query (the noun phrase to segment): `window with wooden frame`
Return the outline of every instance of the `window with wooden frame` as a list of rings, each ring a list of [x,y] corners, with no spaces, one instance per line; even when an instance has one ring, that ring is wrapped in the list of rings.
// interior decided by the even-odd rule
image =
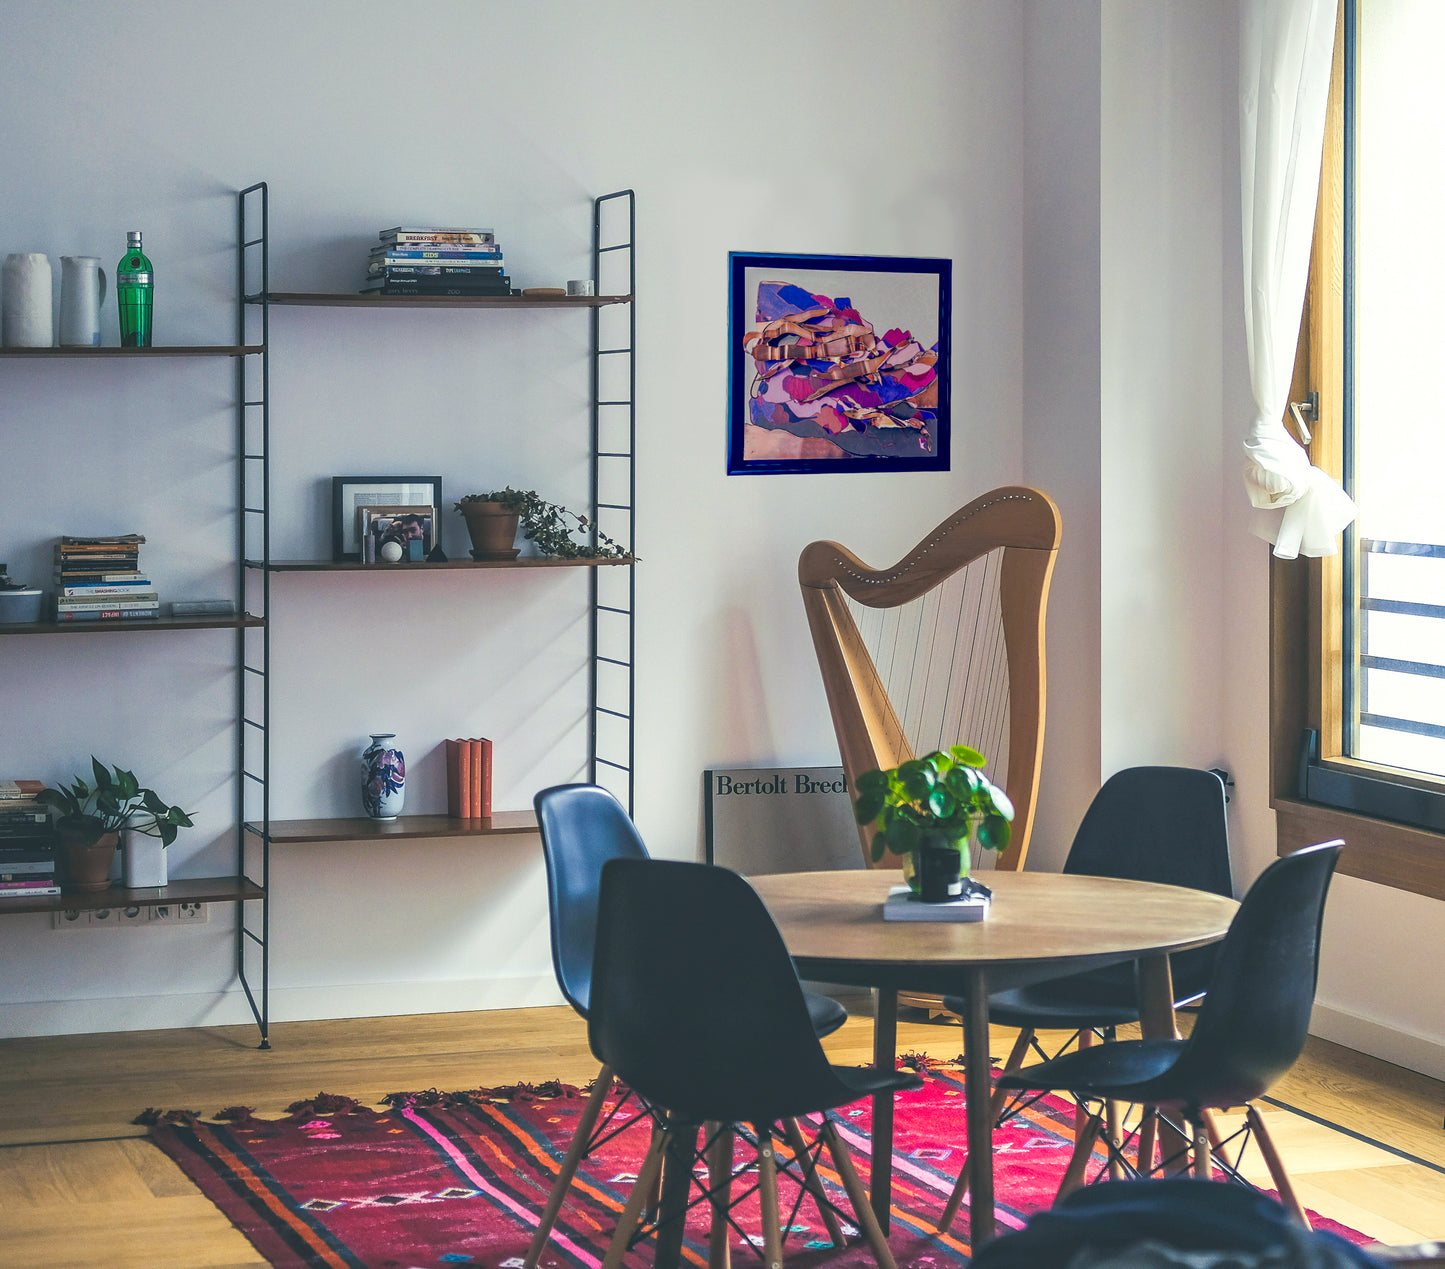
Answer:
[[[1350,844],[1339,871],[1403,890],[1445,899],[1445,495],[1445,405],[1431,378],[1445,341],[1445,319],[1438,302],[1445,266],[1438,263],[1439,205],[1419,140],[1445,128],[1445,101],[1433,63],[1445,39],[1445,8],[1435,0],[1342,0],[1310,276],[1291,397],[1291,418],[1317,465],[1340,480],[1359,506],[1359,519],[1344,534],[1340,555],[1319,559],[1271,560],[1271,786],[1281,855],[1314,841],[1340,836]]]

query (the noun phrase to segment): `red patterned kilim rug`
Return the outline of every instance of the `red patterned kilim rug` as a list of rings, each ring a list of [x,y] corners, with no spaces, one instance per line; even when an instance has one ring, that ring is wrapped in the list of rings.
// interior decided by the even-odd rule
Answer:
[[[258,1119],[242,1106],[219,1112],[213,1121],[185,1111],[146,1112],[152,1138],[276,1267],[331,1266],[348,1269],[445,1269],[452,1266],[518,1269],[585,1100],[585,1091],[554,1083],[448,1093],[393,1093],[380,1113],[345,1097],[321,1094],[277,1120]],[[968,1263],[969,1248],[966,1206],[948,1235],[937,1235],[936,1223],[964,1157],[963,1074],[954,1065],[927,1063],[924,1087],[896,1098],[891,1245],[900,1269],[943,1269]],[[647,1143],[647,1129],[640,1124],[609,1141],[583,1163],[542,1260],[543,1269],[598,1269]],[[999,1231],[1022,1227],[1028,1215],[1050,1203],[1073,1144],[1073,1103],[1049,1097],[994,1134]],[[850,1225],[848,1249],[833,1249],[810,1198],[793,1211],[798,1187],[780,1180],[782,1211],[789,1224],[784,1260],[792,1268],[872,1269],[872,1254]],[[867,1101],[833,1112],[866,1184],[868,1174],[870,1114]],[[707,1207],[702,1204],[690,1213],[682,1256],[683,1269],[707,1269]],[[758,1263],[744,1236],[733,1231],[733,1263],[739,1269]],[[847,1199],[825,1156],[820,1173],[830,1196],[847,1212]],[[755,1196],[741,1207],[739,1221],[747,1236],[760,1230]],[[625,1261],[629,1269],[651,1265],[651,1242],[636,1246]],[[1364,1236],[1321,1217],[1315,1223],[1362,1244]],[[629,1102],[622,1114],[639,1114]]]

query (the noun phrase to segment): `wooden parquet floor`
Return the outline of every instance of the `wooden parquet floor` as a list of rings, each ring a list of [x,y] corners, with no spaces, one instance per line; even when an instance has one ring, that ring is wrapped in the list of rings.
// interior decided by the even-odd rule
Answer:
[[[269,1116],[321,1091],[351,1095],[370,1103],[398,1089],[459,1088],[552,1078],[583,1084],[596,1074],[581,1022],[565,1007],[520,1010],[278,1024],[272,1028],[273,1049],[260,1052],[251,1027],[142,1032],[0,1041],[0,1266],[211,1269],[264,1265],[247,1242],[130,1121],[146,1107],[194,1109],[206,1114],[241,1103]],[[1304,1202],[1390,1245],[1445,1237],[1445,1084],[1313,1039],[1298,1066],[1275,1088],[1265,1114]],[[928,1022],[920,1012],[899,1023],[899,1049],[952,1059],[961,1049],[961,1028],[944,1020]],[[872,1050],[866,1000],[848,1000],[859,1014],[825,1044],[835,1062],[866,1062]],[[1013,1034],[999,1029],[992,1038],[996,1057],[1005,1056]]]

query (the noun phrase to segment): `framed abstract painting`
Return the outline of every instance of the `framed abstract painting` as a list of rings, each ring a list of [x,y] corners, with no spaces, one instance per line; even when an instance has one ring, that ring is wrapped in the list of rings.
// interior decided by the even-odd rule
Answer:
[[[949,367],[951,296],[950,259],[735,253],[730,253],[728,474],[949,470]]]

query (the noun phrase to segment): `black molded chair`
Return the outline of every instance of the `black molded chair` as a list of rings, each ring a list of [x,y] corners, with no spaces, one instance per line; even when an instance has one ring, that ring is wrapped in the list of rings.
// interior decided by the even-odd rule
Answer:
[[[615,860],[604,866],[588,1032],[593,1054],[650,1103],[668,1108],[665,1130],[648,1151],[602,1267],[615,1269],[634,1240],[645,1197],[667,1157],[658,1227],[657,1265],[676,1263],[696,1160],[708,1159],[709,1182],[697,1200],[713,1207],[711,1264],[724,1264],[731,1213],[733,1125],[749,1125],[757,1143],[757,1180],[763,1227],[763,1259],[768,1266],[781,1266],[783,1241],[776,1173],[784,1168],[821,1203],[828,1203],[816,1175],[817,1159],[825,1145],[880,1269],[895,1269],[892,1257],[840,1134],[825,1113],[816,1140],[800,1155],[781,1164],[773,1144],[781,1122],[855,1102],[874,1093],[922,1086],[914,1073],[830,1065],[811,1023],[804,992],[780,934],[760,898],[741,876],[718,866],[680,862]],[[698,1133],[705,1124],[715,1127],[699,1150]]]
[[[1224,783],[1216,772],[1184,767],[1142,766],[1119,770],[1102,785],[1078,827],[1063,869],[1065,873],[1159,882],[1232,896]],[[1020,1030],[1003,1072],[1017,1071],[1030,1050],[1046,1061],[1051,1056],[1038,1045],[1035,1032],[1051,1028],[1074,1033],[1058,1052],[1068,1049],[1076,1039],[1083,1048],[1097,1035],[1112,1041],[1117,1026],[1139,1021],[1134,964],[1123,963],[989,995],[990,1023]],[[1213,971],[1218,947],[1210,946],[1170,957],[1176,1006],[1191,1003],[1202,995]],[[968,1189],[969,1170],[965,1167],[940,1218],[940,1232],[949,1228]],[[999,1122],[1032,1098],[1008,1105],[1006,1089],[999,1087],[991,1109]],[[962,1014],[967,1002],[945,996],[945,1008]],[[1109,1129],[1117,1136],[1117,1114],[1111,1108]],[[1152,1138],[1145,1139],[1145,1151],[1152,1153]]]
[[[1240,1151],[1253,1132],[1284,1206],[1308,1228],[1308,1221],[1254,1103],[1298,1058],[1306,1038],[1316,986],[1321,924],[1327,891],[1343,842],[1335,841],[1307,847],[1272,863],[1250,887],[1221,944],[1217,964],[1190,1035],[1185,1039],[1149,1039],[1121,1041],[1080,1050],[1000,1078],[1000,1084],[1017,1090],[1066,1090],[1083,1099],[1142,1103],[1152,1115],[1168,1110],[1181,1115],[1191,1130],[1194,1176],[1206,1180],[1219,1161],[1227,1178],[1245,1183],[1236,1166],[1225,1158],[1224,1144],[1212,1145],[1203,1120],[1206,1110],[1246,1107]],[[1081,1181],[1101,1124],[1096,1112],[1079,1135],[1060,1195],[1066,1193]],[[1122,1151],[1107,1140],[1110,1155],[1127,1167]]]
[[[544,789],[534,797],[547,871],[552,960],[557,983],[566,1000],[583,1019],[589,1015],[599,886],[604,863],[617,858],[645,861],[650,857],[630,817],[611,792],[597,785],[573,784]],[[602,1109],[614,1083],[611,1068],[602,1066],[524,1260],[525,1269],[535,1269],[578,1166],[591,1150],[614,1134],[609,1126],[622,1103],[599,1125]],[[840,1028],[848,1016],[843,1006],[829,997],[809,992],[806,1004],[817,1035],[825,1036]]]

